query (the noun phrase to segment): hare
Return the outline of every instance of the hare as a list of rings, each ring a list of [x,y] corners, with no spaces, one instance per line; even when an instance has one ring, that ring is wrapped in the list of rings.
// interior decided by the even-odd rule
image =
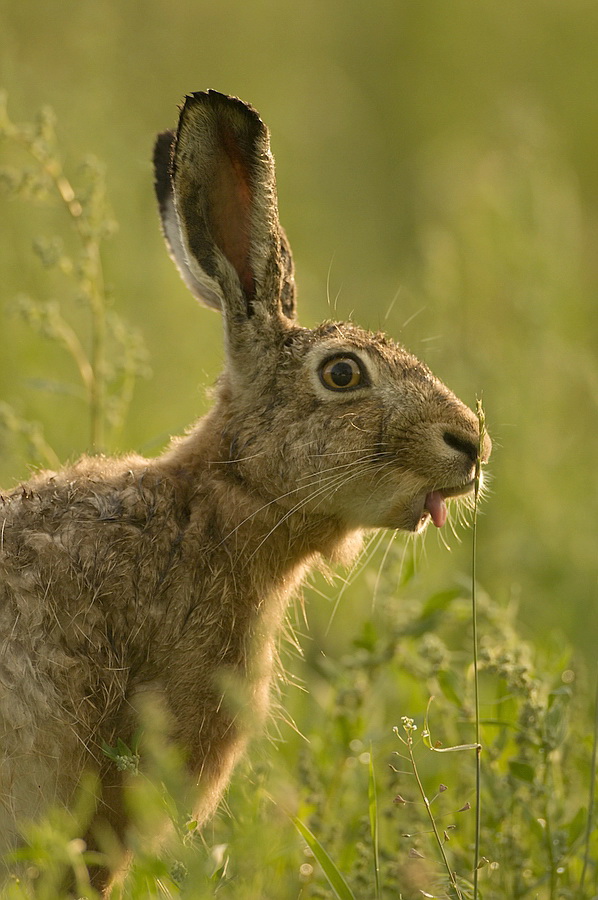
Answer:
[[[321,560],[349,560],[368,529],[424,530],[430,521],[440,528],[448,515],[446,501],[472,493],[480,440],[477,417],[417,359],[387,337],[341,322],[326,322],[312,330],[296,324],[293,262],[288,241],[279,223],[274,168],[267,129],[254,109],[234,98],[210,90],[186,97],[176,131],[159,135],[155,151],[156,188],[166,245],[193,295],[223,315],[226,367],[218,382],[212,410],[157,458],[88,456],[57,472],[42,472],[0,498],[0,851],[19,844],[19,823],[39,817],[50,804],[69,805],[82,773],[91,768],[99,777],[103,792],[96,816],[122,834],[126,824],[121,777],[101,747],[133,740],[143,697],[157,697],[166,713],[167,738],[180,747],[197,786],[197,815],[202,823],[214,812],[252,724],[265,716],[277,638],[287,603],[307,571]],[[479,456],[485,463],[492,447],[486,436]]]

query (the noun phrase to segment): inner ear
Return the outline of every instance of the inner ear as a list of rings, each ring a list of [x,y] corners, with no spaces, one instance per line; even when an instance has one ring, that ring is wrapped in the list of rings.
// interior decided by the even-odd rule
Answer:
[[[251,219],[254,196],[249,165],[232,129],[221,125],[219,129],[219,142],[218,161],[214,169],[212,188],[209,195],[209,214],[214,242],[233,266],[239,278],[244,294],[251,299],[255,294],[255,280],[250,261],[251,237]]]

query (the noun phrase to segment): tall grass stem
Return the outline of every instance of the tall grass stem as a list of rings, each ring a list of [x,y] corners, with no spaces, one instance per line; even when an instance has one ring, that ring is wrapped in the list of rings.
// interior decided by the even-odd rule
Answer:
[[[475,475],[473,525],[472,548],[472,630],[473,652],[474,686],[475,724],[476,760],[476,783],[474,864],[473,868],[474,900],[478,899],[478,884],[480,853],[481,811],[481,756],[480,727],[479,684],[478,659],[477,608],[477,517],[480,491],[481,487],[481,464],[485,432],[485,416],[481,399],[476,401],[476,409],[479,425],[479,439]]]
[[[369,760],[368,797],[370,830],[373,850],[374,873],[375,879],[375,896],[376,900],[380,900],[381,896],[380,879],[379,846],[378,815],[377,790],[373,760],[373,754],[372,747],[370,744]]]
[[[580,883],[580,896],[583,896],[587,869],[590,857],[590,846],[594,816],[595,800],[595,785],[597,773],[598,751],[598,663],[596,669],[596,687],[594,709],[594,722],[593,745],[590,775],[590,782],[586,830],[585,834],[583,866]]]

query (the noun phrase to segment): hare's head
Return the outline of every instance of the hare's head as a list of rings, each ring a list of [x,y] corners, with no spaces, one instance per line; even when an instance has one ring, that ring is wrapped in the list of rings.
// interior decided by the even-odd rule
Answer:
[[[176,133],[163,133],[156,144],[156,183],[166,241],[188,287],[202,302],[223,312],[227,359],[220,395],[226,421],[223,445],[230,466],[252,491],[296,513],[325,515],[348,527],[386,527],[418,532],[431,520],[440,527],[446,519],[445,500],[472,492],[479,446],[478,419],[417,359],[383,335],[370,333],[348,323],[327,322],[312,330],[300,327],[295,320],[295,289],[291,251],[278,219],[274,167],[267,129],[254,110],[240,101],[211,91],[187,96]],[[485,437],[481,451],[482,462],[490,456],[490,441]]]

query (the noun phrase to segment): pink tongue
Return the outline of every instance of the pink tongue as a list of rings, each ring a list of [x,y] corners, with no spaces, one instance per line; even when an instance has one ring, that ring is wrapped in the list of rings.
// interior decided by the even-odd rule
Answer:
[[[433,522],[436,527],[441,527],[445,524],[447,517],[447,509],[446,504],[440,491],[435,491],[430,493],[426,496],[424,508],[429,512]]]

